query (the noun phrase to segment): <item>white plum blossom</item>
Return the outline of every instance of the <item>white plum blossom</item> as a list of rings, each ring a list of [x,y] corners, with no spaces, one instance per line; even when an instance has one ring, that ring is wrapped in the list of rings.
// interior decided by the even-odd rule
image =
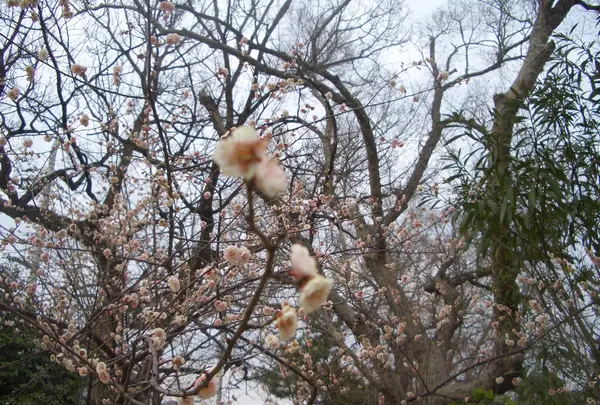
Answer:
[[[165,345],[166,339],[166,332],[161,328],[157,328],[153,330],[151,340],[154,347],[158,350],[159,350]]]
[[[277,194],[286,190],[288,184],[286,175],[277,159],[266,154],[267,142],[261,139],[255,129],[246,125],[233,130],[232,134],[221,139],[216,146],[213,156],[213,161],[220,166],[222,173],[228,176],[240,177],[247,181],[254,180],[254,185],[268,197],[273,197]]]
[[[196,398],[193,396],[189,396],[185,397],[180,397],[177,402],[178,405],[193,405],[195,401]]]
[[[90,124],[89,123],[90,120],[88,115],[84,113],[84,114],[81,115],[80,120],[80,124],[85,127],[86,127]]]
[[[276,326],[279,331],[280,339],[283,340],[287,340],[295,336],[298,325],[298,321],[296,309],[288,305],[285,305],[280,312],[276,321]]]
[[[170,289],[174,292],[178,292],[180,289],[180,280],[175,276],[171,276],[168,278],[168,282]]]
[[[317,276],[317,263],[315,258],[311,256],[309,250],[301,244],[294,244],[291,248],[290,260],[293,268],[290,270],[289,274],[299,280],[310,278]]]
[[[255,182],[256,187],[268,197],[273,197],[287,189],[288,183],[286,175],[277,159],[271,158],[264,158],[257,167]]]
[[[220,167],[223,174],[228,176],[239,177],[249,180],[253,178],[257,170],[259,164],[264,158],[267,145],[259,137],[255,129],[248,127],[239,127],[229,136],[221,139],[218,143],[214,152],[213,159]]]
[[[206,387],[201,389],[198,393],[198,396],[203,399],[207,399],[215,396],[218,390],[220,382],[220,378],[217,374],[211,378]],[[202,374],[196,381],[194,385],[197,388],[206,381],[206,374]]]
[[[322,276],[318,275],[309,280],[303,287],[300,294],[300,305],[304,310],[306,314],[312,313],[320,308],[327,300],[327,298],[332,288],[332,281]]]
[[[103,362],[98,362],[96,365],[96,372],[99,374],[105,371],[106,371],[107,368],[105,363]]]
[[[48,58],[49,56],[49,52],[47,49],[43,48],[39,50],[38,55],[38,59],[45,62]]]
[[[239,264],[240,264],[242,259],[241,256],[242,252],[240,250],[237,246],[229,245],[231,246],[227,246],[224,250],[224,257],[227,262],[234,265]]]
[[[274,350],[279,349],[280,345],[279,339],[274,335],[270,334],[265,337],[265,344],[272,350]]]
[[[241,264],[245,264],[248,263],[248,262],[252,256],[251,252],[250,251],[247,247],[243,246],[240,250],[240,253],[239,260]]]

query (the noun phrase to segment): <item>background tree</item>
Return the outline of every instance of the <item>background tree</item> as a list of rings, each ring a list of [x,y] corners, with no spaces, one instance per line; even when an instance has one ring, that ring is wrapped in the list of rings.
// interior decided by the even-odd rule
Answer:
[[[451,154],[457,173],[450,181],[457,186],[462,206],[461,215],[463,229],[468,230],[479,249],[481,256],[485,256],[498,229],[498,219],[505,218],[510,228],[512,243],[523,271],[517,279],[523,282],[519,289],[524,299],[524,313],[540,314],[539,307],[552,308],[548,313],[555,323],[564,318],[567,322],[548,336],[532,350],[534,360],[530,369],[534,387],[553,385],[556,392],[556,384],[543,377],[550,375],[568,385],[577,384],[580,390],[585,391],[598,366],[597,332],[594,327],[597,309],[585,292],[591,279],[596,279],[598,262],[597,212],[598,177],[597,165],[590,163],[597,160],[598,107],[597,90],[598,43],[594,40],[578,39],[575,24],[567,34],[556,34],[557,47],[550,60],[548,71],[540,78],[529,96],[519,101],[520,114],[516,119],[518,128],[511,144],[506,195],[502,201],[489,199],[484,185],[497,169],[489,166],[490,154],[482,153],[493,139],[491,134],[470,131],[466,134],[477,145],[466,159],[456,153]],[[571,359],[565,364],[563,358]]]
[[[20,324],[19,319],[9,316],[4,316],[0,330],[0,400],[7,404],[32,405],[41,403],[74,405],[82,402],[85,380],[50,361],[47,354],[39,349],[35,332]]]

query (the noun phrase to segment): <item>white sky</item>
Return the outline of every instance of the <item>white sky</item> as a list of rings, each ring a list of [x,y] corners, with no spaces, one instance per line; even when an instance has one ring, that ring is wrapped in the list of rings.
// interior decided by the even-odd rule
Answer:
[[[411,11],[412,18],[417,19],[423,18],[430,14],[434,10],[439,7],[447,3],[446,0],[405,0],[406,4]]]

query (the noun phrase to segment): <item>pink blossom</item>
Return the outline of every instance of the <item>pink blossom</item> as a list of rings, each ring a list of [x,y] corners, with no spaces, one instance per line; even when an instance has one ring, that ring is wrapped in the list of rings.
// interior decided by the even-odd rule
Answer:
[[[20,96],[21,92],[20,88],[16,87],[14,87],[6,92],[6,93],[10,100],[15,101]]]
[[[98,377],[100,381],[104,384],[108,384],[110,381],[110,375],[107,371],[103,371],[103,372],[98,373]]]
[[[293,268],[290,270],[289,274],[299,280],[311,278],[317,276],[317,263],[315,258],[311,256],[309,250],[305,247],[299,244],[294,244],[291,248],[290,260]]]
[[[159,4],[159,9],[164,12],[166,13],[170,13],[174,12],[175,8],[175,4],[169,1],[161,1]]]
[[[401,148],[405,145],[404,144],[403,142],[396,139],[392,140],[392,148]]]
[[[88,68],[80,64],[73,64],[71,67],[71,72],[75,75],[84,76]]]
[[[247,247],[243,246],[240,250],[240,258],[239,256],[240,263],[244,264],[248,263],[248,262],[252,255],[250,251]]]
[[[181,42],[181,38],[178,34],[174,33],[171,33],[167,35],[166,42],[169,45],[176,45],[180,43]]]
[[[306,314],[310,314],[320,308],[321,305],[325,303],[333,285],[332,281],[322,276],[318,275],[309,280],[303,288],[302,288],[299,301],[301,306],[303,307]]]
[[[219,312],[223,312],[227,310],[228,306],[227,302],[221,301],[222,300],[218,300],[214,302],[215,309]]]

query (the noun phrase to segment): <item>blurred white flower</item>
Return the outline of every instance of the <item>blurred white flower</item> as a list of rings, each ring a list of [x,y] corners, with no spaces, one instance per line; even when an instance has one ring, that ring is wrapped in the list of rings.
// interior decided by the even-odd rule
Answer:
[[[300,306],[303,307],[306,314],[312,313],[317,310],[325,303],[332,288],[332,281],[322,276],[318,275],[309,280],[302,289],[300,295]]]

